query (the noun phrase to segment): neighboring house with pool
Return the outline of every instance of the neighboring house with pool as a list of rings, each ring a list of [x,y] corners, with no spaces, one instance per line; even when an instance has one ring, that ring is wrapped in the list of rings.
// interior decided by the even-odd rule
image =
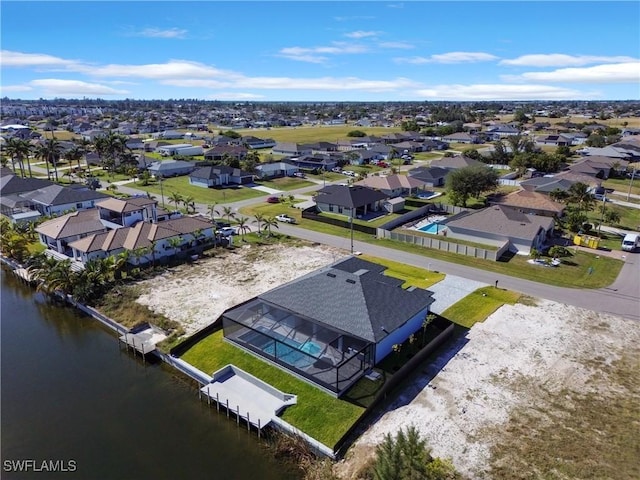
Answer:
[[[383,274],[386,267],[354,257],[350,257],[260,295],[226,311],[222,316],[223,333],[226,340],[267,360],[338,397],[393,351],[393,345],[402,343],[419,330],[434,300],[430,291],[413,287],[402,289],[403,281]]]

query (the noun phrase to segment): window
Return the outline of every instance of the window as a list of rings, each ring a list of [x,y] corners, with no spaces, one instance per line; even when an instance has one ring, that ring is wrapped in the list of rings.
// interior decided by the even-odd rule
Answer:
[[[76,203],[76,207],[77,209],[81,209],[83,206],[83,204],[81,203]]]

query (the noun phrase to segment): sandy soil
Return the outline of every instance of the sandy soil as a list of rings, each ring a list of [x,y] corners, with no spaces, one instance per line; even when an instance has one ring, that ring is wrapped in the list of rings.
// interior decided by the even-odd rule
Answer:
[[[338,468],[342,478],[353,478],[353,472],[375,453],[373,446],[381,442],[385,434],[395,435],[400,428],[415,426],[426,439],[434,456],[451,459],[457,470],[471,478],[489,478],[487,468],[490,462],[490,449],[496,439],[495,434],[508,421],[510,413],[515,407],[527,405],[535,397],[538,387],[555,393],[564,387],[578,392],[597,391],[603,393],[613,388],[590,360],[603,357],[609,366],[620,357],[622,351],[632,349],[640,340],[640,326],[634,322],[548,301],[539,301],[537,306],[514,305],[502,307],[484,322],[476,325],[443,356],[421,374],[360,438]]]
[[[181,323],[187,336],[213,322],[227,309],[260,294],[319,268],[335,262],[346,256],[345,251],[323,246],[301,246],[295,247],[278,245],[260,247],[248,246],[211,258],[203,258],[192,264],[185,264],[154,278],[139,283],[145,293],[137,300],[151,309]]]

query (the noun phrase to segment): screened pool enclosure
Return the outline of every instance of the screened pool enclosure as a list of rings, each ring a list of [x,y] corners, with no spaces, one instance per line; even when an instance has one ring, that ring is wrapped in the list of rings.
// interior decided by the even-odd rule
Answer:
[[[375,345],[282,308],[260,299],[256,298],[227,311],[223,316],[223,326],[224,336],[227,340],[260,356],[264,357],[320,386],[338,396],[344,392],[368,370],[373,366],[375,355]]]

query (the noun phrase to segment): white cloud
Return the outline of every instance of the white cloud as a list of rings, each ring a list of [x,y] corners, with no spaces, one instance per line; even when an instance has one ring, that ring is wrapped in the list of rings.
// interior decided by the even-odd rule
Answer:
[[[343,42],[333,42],[330,46],[307,47],[288,47],[280,49],[278,56],[293,60],[314,63],[322,63],[328,60],[327,55],[354,54],[363,53],[368,51],[367,47],[362,45]]]
[[[625,63],[605,65],[600,65],[582,68],[566,68],[548,72],[527,72],[520,75],[507,75],[500,77],[506,81],[529,81],[552,82],[589,83],[627,83],[640,82],[640,62]]]
[[[207,95],[207,98],[214,100],[254,100],[261,99],[265,98],[264,95],[255,94],[251,93],[231,92],[220,92],[215,94]]]
[[[30,85],[43,90],[45,95],[58,95],[75,96],[98,95],[123,95],[129,93],[127,90],[117,90],[101,84],[91,83],[76,80],[54,79],[39,79],[29,82]]]
[[[185,38],[188,32],[187,30],[174,27],[174,28],[165,29],[155,28],[147,28],[140,31],[135,32],[130,35],[135,36],[154,38],[176,38],[181,39]]]
[[[400,9],[404,8],[404,3],[396,3],[394,4],[387,4],[388,9],[389,8]]]
[[[160,82],[164,84],[181,87],[200,88],[234,88],[252,90],[258,89],[271,90],[283,90],[344,91],[357,90],[371,92],[387,92],[399,90],[420,88],[421,84],[405,78],[398,78],[390,80],[369,80],[356,77],[330,77],[308,78],[276,77],[252,77],[236,76],[231,82],[224,79],[217,80],[207,79],[171,79]]]
[[[551,86],[537,85],[480,84],[459,85],[439,85],[415,91],[417,95],[426,99],[457,100],[556,100],[579,99],[595,98],[595,94],[590,92],[586,93],[571,89]]]
[[[422,64],[431,63],[448,64],[473,63],[491,61],[497,60],[499,57],[483,52],[450,52],[448,53],[432,55],[428,57],[417,56],[413,57],[400,57],[393,59],[397,63]]]
[[[2,50],[0,53],[0,64],[4,67],[26,67],[49,66],[68,66],[77,63],[76,61],[68,60],[46,54],[34,53],[25,53],[6,50]]]
[[[374,31],[356,31],[344,34],[345,37],[351,38],[358,39],[377,36],[382,32]]]
[[[579,55],[575,56],[563,54],[532,54],[518,57],[514,59],[505,59],[500,62],[501,65],[518,66],[543,67],[574,67],[592,64],[613,63],[623,63],[636,61],[636,59],[626,56],[597,56]]]
[[[0,92],[21,92],[34,90],[30,86],[26,85],[4,85],[0,88]],[[0,96],[3,96],[3,93],[0,93]]]
[[[196,78],[205,78],[231,76],[235,75],[234,73],[215,68],[198,62],[194,62],[183,60],[170,60],[166,63],[154,64],[131,65],[117,64],[112,64],[101,66],[95,66],[85,65],[74,70],[91,76],[104,77],[133,77],[153,79]]]
[[[395,42],[391,41],[389,42],[382,42],[378,43],[378,46],[382,48],[399,49],[411,49],[415,48],[415,45],[405,42]]]

